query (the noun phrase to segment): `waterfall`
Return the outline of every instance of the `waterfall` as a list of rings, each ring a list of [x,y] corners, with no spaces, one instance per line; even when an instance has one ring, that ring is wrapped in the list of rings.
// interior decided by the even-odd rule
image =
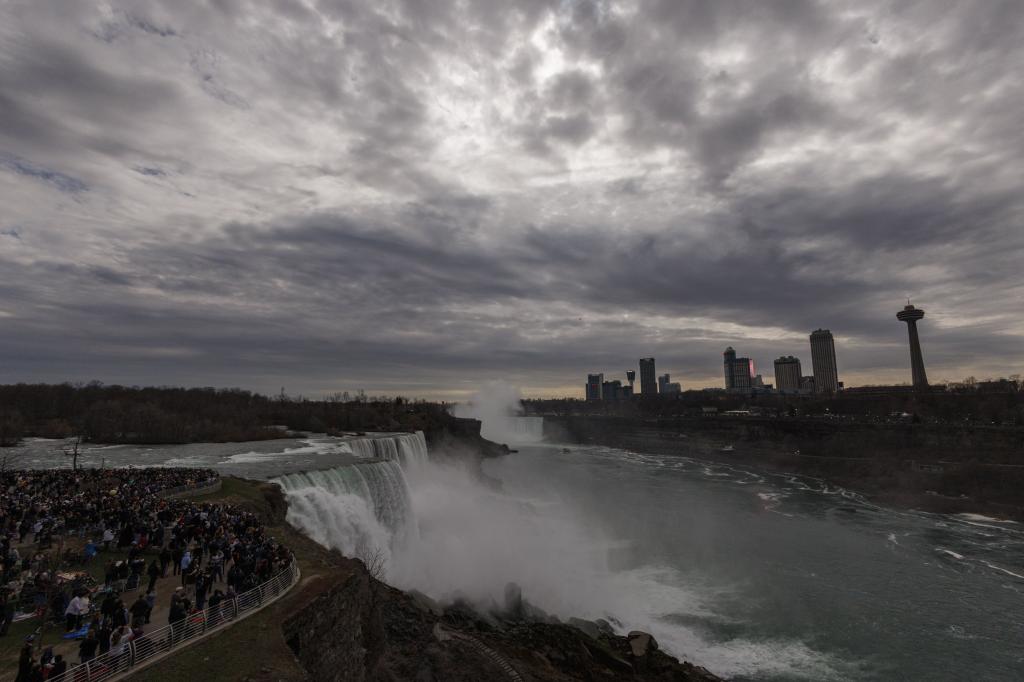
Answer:
[[[423,432],[347,441],[353,453],[369,460],[329,469],[286,474],[274,479],[283,488],[289,503],[287,520],[325,546],[334,547],[346,554],[367,559],[377,554],[387,562],[392,552],[418,534],[405,474],[409,470],[421,467],[429,460]]]
[[[395,438],[400,455],[400,460],[403,467],[407,469],[411,467],[421,467],[427,463],[429,459],[427,448],[423,432],[417,430],[414,434],[410,434],[399,436]]]
[[[543,441],[543,417],[515,417],[511,420],[514,433],[517,435],[515,442],[528,443]]]
[[[346,442],[356,456],[366,458],[373,458],[387,460],[397,460],[403,467],[420,466],[428,460],[428,455],[423,431],[416,431],[416,433],[355,439]]]

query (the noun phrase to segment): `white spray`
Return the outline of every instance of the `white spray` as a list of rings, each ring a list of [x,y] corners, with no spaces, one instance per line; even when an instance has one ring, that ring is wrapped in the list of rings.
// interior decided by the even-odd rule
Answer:
[[[543,438],[541,417],[521,417],[521,394],[518,388],[504,382],[496,381],[483,384],[480,391],[473,396],[468,403],[457,405],[454,410],[455,416],[480,420],[482,424],[482,435],[489,440],[501,443],[523,444],[540,442]]]

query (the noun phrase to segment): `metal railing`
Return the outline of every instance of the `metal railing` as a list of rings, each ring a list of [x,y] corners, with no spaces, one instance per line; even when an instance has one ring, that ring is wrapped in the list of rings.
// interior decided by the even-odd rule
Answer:
[[[301,574],[294,556],[288,567],[266,582],[241,594],[205,609],[188,615],[184,619],[134,639],[122,646],[119,652],[111,651],[71,668],[57,677],[49,678],[49,682],[100,682],[117,677],[131,670],[143,667],[148,663],[247,616],[274,601],[298,582]]]

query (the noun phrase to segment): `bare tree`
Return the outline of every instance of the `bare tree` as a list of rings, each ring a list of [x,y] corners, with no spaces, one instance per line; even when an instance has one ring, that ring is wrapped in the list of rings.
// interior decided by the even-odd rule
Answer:
[[[73,468],[74,472],[78,470],[78,463],[79,457],[83,454],[81,451],[81,446],[83,439],[81,435],[77,435],[70,443],[66,442],[61,448],[64,455],[72,459]]]
[[[385,580],[387,571],[387,555],[383,548],[374,545],[374,548],[367,552],[364,558],[364,563],[370,576],[376,580],[382,582]]]
[[[15,410],[0,410],[0,447],[16,446],[20,441],[23,435],[24,421],[20,413]]]
[[[14,450],[14,451],[5,449],[3,453],[0,456],[0,475],[11,469],[15,467],[13,466],[23,453],[21,450]]]

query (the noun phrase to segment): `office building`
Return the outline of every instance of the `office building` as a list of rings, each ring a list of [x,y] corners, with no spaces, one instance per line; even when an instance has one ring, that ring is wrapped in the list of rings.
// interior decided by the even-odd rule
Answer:
[[[902,311],[897,313],[897,319],[907,324],[908,328],[913,386],[915,390],[928,390],[929,385],[927,380],[916,322],[924,317],[925,313],[922,309],[917,308],[909,303]]]
[[[800,385],[800,393],[811,393],[815,392],[815,380],[813,376],[805,376],[801,378]]]
[[[586,401],[597,401],[602,400],[602,386],[604,382],[603,373],[596,374],[588,374],[586,389]]]
[[[658,390],[661,395],[677,394],[681,393],[681,384],[677,382],[670,382],[670,375],[667,373],[658,377]]]
[[[801,363],[798,358],[791,356],[784,356],[774,360],[775,378],[775,383],[777,388],[780,393],[799,393],[802,374]]]
[[[609,380],[602,383],[602,399],[606,401],[613,401],[621,399],[622,382],[618,380]]]
[[[755,371],[753,360],[745,357],[737,357],[735,351],[732,347],[728,347],[723,354],[724,363],[725,386],[727,391],[748,392],[752,388]]]
[[[627,379],[629,386],[631,394],[634,388],[636,374],[636,370],[627,370],[626,374]]]
[[[642,396],[656,395],[658,390],[656,381],[655,358],[641,358],[639,362],[641,393]]]
[[[836,393],[839,387],[834,341],[831,331],[825,329],[819,329],[811,333],[810,340],[815,393],[831,394]]]

